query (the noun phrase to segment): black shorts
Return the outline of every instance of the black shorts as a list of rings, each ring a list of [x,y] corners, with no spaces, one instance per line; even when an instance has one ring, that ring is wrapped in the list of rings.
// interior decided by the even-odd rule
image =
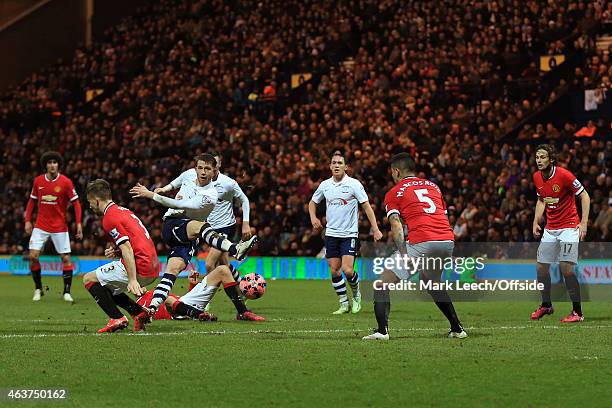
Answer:
[[[356,257],[360,246],[359,239],[355,237],[344,238],[325,236],[326,258],[340,258],[345,255],[348,255]]]
[[[193,255],[196,254],[199,246],[199,239],[191,240],[188,239],[187,228],[187,224],[192,220],[186,219],[168,218],[163,221],[162,230],[162,237],[164,242],[169,248],[168,259],[175,257],[182,258],[188,265]]]
[[[225,227],[219,228],[214,228],[215,231],[220,234],[224,235],[227,239],[231,240],[235,235],[236,231],[236,224],[233,224],[233,225]]]

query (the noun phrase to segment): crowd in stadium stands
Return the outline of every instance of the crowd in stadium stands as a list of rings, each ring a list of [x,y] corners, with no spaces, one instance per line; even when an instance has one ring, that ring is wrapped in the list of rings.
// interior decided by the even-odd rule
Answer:
[[[312,234],[306,205],[319,181],[329,176],[329,153],[338,148],[346,151],[351,173],[363,182],[384,231],[388,227],[381,201],[391,184],[387,170],[388,160],[395,152],[407,151],[416,156],[420,173],[441,185],[458,241],[534,241],[531,231],[536,196],[530,177],[535,170],[533,145],[504,140],[504,135],[568,87],[609,84],[609,53],[597,54],[586,31],[610,14],[599,1],[561,0],[553,2],[505,0],[495,2],[450,0],[443,3],[394,0],[342,2],[260,0],[163,1],[149,7],[110,30],[104,40],[77,51],[73,59],[34,75],[0,98],[0,131],[4,154],[0,166],[0,253],[21,253],[28,244],[23,232],[23,213],[34,175],[42,172],[37,160],[45,150],[59,150],[65,157],[63,172],[73,179],[82,197],[87,181],[103,177],[112,183],[115,201],[132,208],[150,229],[161,253],[166,252],[160,238],[162,209],[142,200],[131,200],[126,192],[138,181],[152,187],[164,185],[190,165],[195,153],[218,150],[223,157],[223,171],[237,180],[251,200],[251,227],[260,235],[260,255],[315,255],[323,248],[322,236]],[[561,161],[579,176],[593,199],[588,240],[609,240],[612,214],[609,195],[612,179],[607,173],[612,144],[601,139],[575,139],[575,124],[542,124],[534,130],[541,140],[555,139],[561,151]],[[546,81],[535,62],[540,54],[577,52],[584,54],[585,65],[575,72],[581,83]],[[103,255],[104,239],[99,236],[99,223],[88,211],[84,214],[85,240],[73,242],[73,253]],[[361,239],[371,239],[365,217],[360,224]]]

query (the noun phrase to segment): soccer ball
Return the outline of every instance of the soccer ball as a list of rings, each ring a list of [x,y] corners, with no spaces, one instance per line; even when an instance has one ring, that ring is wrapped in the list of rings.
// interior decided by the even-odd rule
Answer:
[[[266,280],[260,275],[255,273],[251,273],[242,277],[242,279],[240,282],[240,289],[242,293],[246,298],[251,299],[257,299],[263,296],[265,292],[266,288]]]

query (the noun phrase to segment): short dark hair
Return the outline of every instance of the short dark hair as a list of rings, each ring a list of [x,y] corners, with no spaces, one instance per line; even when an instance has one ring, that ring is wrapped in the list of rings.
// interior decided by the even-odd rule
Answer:
[[[330,155],[329,157],[331,162],[334,156],[339,156],[343,158],[346,165],[347,161],[347,159],[345,155],[342,150],[338,149],[334,149]]]
[[[45,168],[49,161],[53,161],[51,160],[57,161],[60,166],[63,165],[63,159],[60,153],[56,151],[48,151],[44,153],[43,153],[40,159],[40,163],[43,168]]]
[[[393,156],[390,162],[390,166],[393,168],[397,168],[404,172],[416,172],[416,165],[414,160],[410,154],[403,152],[404,153],[399,153]]]
[[[86,190],[86,195],[87,197],[91,196],[105,200],[112,200],[112,194],[110,184],[106,180],[102,179],[97,179],[88,183]]]
[[[206,163],[210,164],[214,167],[218,166],[217,165],[217,162],[215,158],[212,154],[208,153],[204,153],[196,156],[194,159],[196,166],[198,161],[202,161]]]
[[[556,163],[556,158],[557,154],[554,145],[548,144],[539,144],[535,150],[536,154],[538,150],[543,150],[547,152],[548,154],[549,159],[552,164]]]

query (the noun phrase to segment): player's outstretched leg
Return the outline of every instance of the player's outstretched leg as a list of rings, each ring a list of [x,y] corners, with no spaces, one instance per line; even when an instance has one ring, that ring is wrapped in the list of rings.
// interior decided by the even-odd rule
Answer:
[[[95,272],[89,272],[83,276],[83,281],[85,288],[86,288],[103,311],[108,315],[109,319],[106,326],[99,330],[98,333],[111,333],[126,328],[129,324],[127,317],[122,314],[114,301],[110,291],[102,285],[98,280]]]
[[[246,241],[241,241],[237,244],[234,244],[223,235],[218,233],[207,223],[203,223],[196,221],[191,221],[189,227],[190,238],[194,227],[198,228],[197,237],[201,238],[205,243],[216,249],[229,253],[229,255],[233,256],[239,261],[243,260],[253,247],[257,241],[257,236],[254,235]]]

